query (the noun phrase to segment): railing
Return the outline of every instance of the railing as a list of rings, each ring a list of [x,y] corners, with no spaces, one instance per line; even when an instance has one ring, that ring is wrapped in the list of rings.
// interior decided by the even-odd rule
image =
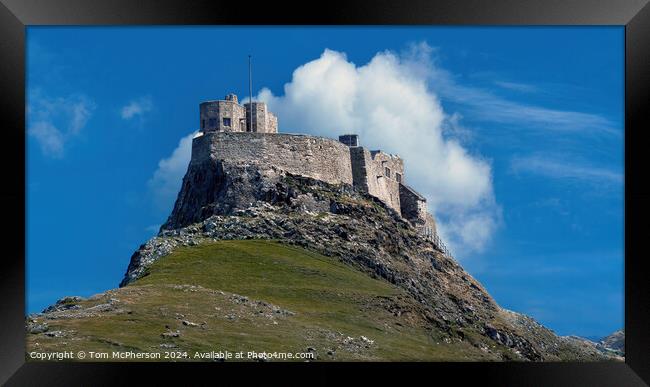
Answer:
[[[450,251],[438,235],[432,228],[428,227],[420,227],[420,231],[424,237],[434,243],[434,244],[438,249],[440,251],[447,256],[453,258],[453,257]]]

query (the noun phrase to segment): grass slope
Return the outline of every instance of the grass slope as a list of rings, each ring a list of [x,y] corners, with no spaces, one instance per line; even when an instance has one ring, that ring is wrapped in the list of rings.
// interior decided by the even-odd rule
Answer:
[[[175,350],[186,352],[191,360],[196,352],[222,351],[289,352],[306,352],[310,347],[320,360],[491,360],[490,355],[463,341],[447,338],[433,329],[414,310],[418,307],[407,293],[385,281],[373,278],[336,260],[304,249],[270,241],[232,241],[209,242],[202,245],[181,248],[152,265],[148,275],[126,287],[112,290],[78,303],[82,308],[68,312],[74,317],[48,319],[49,331],[61,331],[59,338],[41,334],[27,334],[28,351],[78,350],[105,352],[119,351],[160,352]],[[162,337],[163,332],[177,332],[179,337]],[[108,303],[113,307],[101,310]]]

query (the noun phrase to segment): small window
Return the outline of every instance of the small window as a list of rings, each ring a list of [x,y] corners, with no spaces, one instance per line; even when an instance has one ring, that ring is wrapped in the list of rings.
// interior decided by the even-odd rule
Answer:
[[[214,127],[216,124],[216,119],[214,118],[209,118],[208,122],[208,126],[210,127]]]
[[[201,129],[204,129],[205,127],[205,121],[203,118],[201,121]]]
[[[389,178],[391,177],[391,173],[390,168],[386,167],[385,168],[385,176]]]
[[[223,125],[229,127],[231,126],[231,118],[225,118],[224,116],[223,121]]]
[[[398,183],[401,183],[402,181],[402,175],[400,173],[396,173],[395,176]]]

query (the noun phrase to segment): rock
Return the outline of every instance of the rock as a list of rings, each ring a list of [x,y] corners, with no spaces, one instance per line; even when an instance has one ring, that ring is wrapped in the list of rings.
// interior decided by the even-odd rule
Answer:
[[[599,343],[604,349],[613,351],[624,355],[625,351],[625,335],[624,330],[619,330],[603,338]]]
[[[162,333],[161,336],[164,338],[172,338],[179,337],[180,335],[180,331],[176,330],[177,331],[171,331]]]
[[[44,333],[46,336],[53,337],[61,337],[65,336],[65,333],[59,330],[55,330],[57,331],[48,331]]]
[[[369,345],[370,345],[374,344],[374,340],[371,340],[364,336],[360,336],[361,340],[365,343]]]
[[[182,324],[186,326],[197,327],[199,326],[199,324],[191,322],[187,320],[184,320],[183,319]]]
[[[512,347],[514,343],[507,333],[501,332],[489,324],[485,326],[485,331],[488,337],[489,337],[495,341],[499,342],[499,343],[508,347]]]
[[[50,313],[55,311],[72,310],[79,309],[82,307],[76,303],[86,300],[84,298],[77,296],[70,296],[59,299],[54,305],[49,306],[44,309],[42,313]]]
[[[31,322],[27,324],[26,329],[28,333],[35,334],[43,333],[47,331],[48,331],[49,327],[47,323],[39,323]]]

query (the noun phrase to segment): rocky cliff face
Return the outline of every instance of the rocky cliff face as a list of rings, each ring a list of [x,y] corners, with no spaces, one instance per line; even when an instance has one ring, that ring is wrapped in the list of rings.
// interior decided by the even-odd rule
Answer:
[[[230,164],[221,160],[212,159],[206,162],[190,165],[172,213],[157,237],[146,243],[133,255],[126,274],[120,285],[124,286],[146,275],[148,266],[173,251],[176,247],[197,245],[205,241],[248,239],[270,239],[311,249],[321,254],[334,257],[376,278],[380,278],[406,290],[417,306],[410,310],[395,310],[394,313],[411,313],[426,322],[432,331],[442,332],[451,339],[468,342],[487,353],[497,353],[503,360],[602,360],[610,357],[598,349],[582,345],[574,340],[560,337],[528,317],[500,308],[486,290],[455,261],[441,253],[434,244],[420,236],[414,228],[394,211],[378,200],[345,184],[333,185],[317,180],[289,174],[269,166]],[[492,345],[485,345],[486,337]]]
[[[619,330],[605,337],[601,340],[599,344],[607,350],[609,350],[619,354],[623,356],[625,352],[625,334],[624,330]]]

